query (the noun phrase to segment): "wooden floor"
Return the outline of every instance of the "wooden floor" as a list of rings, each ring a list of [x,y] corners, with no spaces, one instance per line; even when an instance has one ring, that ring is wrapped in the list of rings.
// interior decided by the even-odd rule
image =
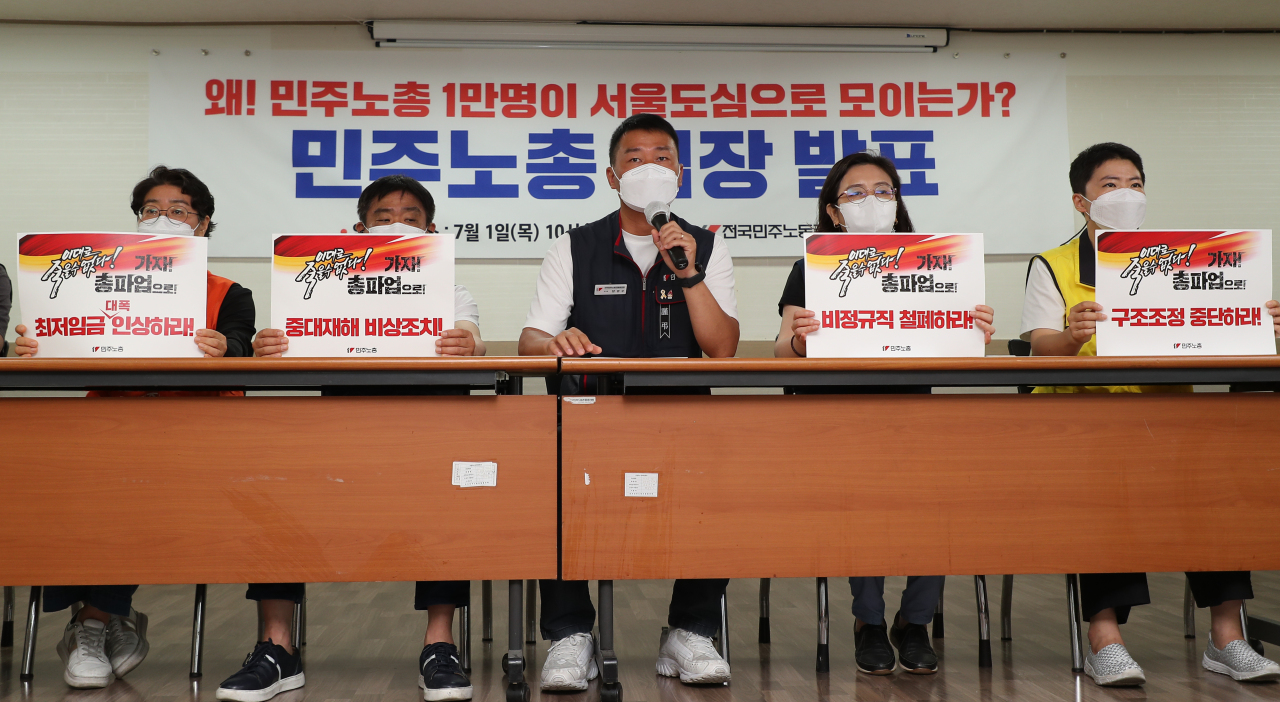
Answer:
[[[1183,639],[1181,612],[1183,577],[1179,574],[1151,575],[1154,604],[1137,609],[1124,630],[1131,653],[1145,668],[1149,682],[1144,688],[1106,691],[1071,673],[1062,576],[1021,576],[1016,579],[1012,643],[999,643],[999,576],[991,576],[995,668],[978,670],[972,578],[948,577],[945,640],[936,642],[942,663],[939,675],[872,677],[855,672],[849,590],[843,581],[832,579],[832,657],[830,674],[815,674],[814,581],[774,580],[772,590],[772,645],[757,645],[757,581],[738,580],[730,583],[731,647],[734,679],[731,687],[693,688],[653,674],[654,659],[670,593],[669,581],[618,582],[616,610],[625,701],[721,701],[894,700],[1280,700],[1280,684],[1242,685],[1202,670],[1199,663],[1207,632],[1207,611],[1198,611],[1198,639]],[[253,605],[243,599],[243,586],[210,587],[205,678],[195,683],[188,679],[192,586],[143,586],[134,605],[150,616],[151,655],[127,678],[99,691],[75,691],[65,686],[54,647],[67,618],[63,613],[42,616],[34,683],[18,681],[20,648],[0,651],[0,700],[71,700],[77,702],[148,700],[211,701],[218,683],[236,669],[251,648],[256,627]],[[415,671],[426,615],[412,610],[412,583],[311,585],[309,589],[309,630],[305,656],[308,684],[303,689],[278,696],[279,702],[411,702],[421,699]],[[480,642],[479,583],[473,585],[475,700],[503,701],[501,646]],[[1252,613],[1280,619],[1280,573],[1256,573]],[[495,637],[505,638],[506,586],[495,582]],[[596,701],[596,684],[586,694],[541,694],[541,699],[562,702]],[[894,611],[904,579],[890,578],[887,589],[890,612]],[[539,642],[533,664],[535,680],[547,646]],[[19,590],[18,617],[25,611],[26,591]]]

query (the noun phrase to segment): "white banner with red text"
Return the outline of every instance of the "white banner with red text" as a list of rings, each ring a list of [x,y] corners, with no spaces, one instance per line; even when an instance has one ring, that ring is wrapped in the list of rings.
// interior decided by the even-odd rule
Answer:
[[[275,49],[242,56],[165,53],[150,59],[150,161],[192,170],[210,186],[217,200],[218,236],[211,241],[214,256],[267,256],[274,233],[350,230],[360,190],[377,177],[398,172],[419,179],[435,198],[439,231],[455,238],[459,258],[541,258],[552,240],[619,207],[606,179],[609,137],[623,118],[642,112],[663,115],[677,129],[683,178],[673,212],[722,235],[734,256],[797,256],[817,217],[816,198],[829,168],[846,154],[871,148],[893,160],[902,177],[901,193],[919,230],[985,231],[988,253],[1044,251],[1071,230],[1064,62],[1055,54],[986,55],[918,54],[844,54],[650,51],[373,49],[324,52]]]
[[[454,328],[454,239],[446,235],[352,234],[283,235],[275,238],[272,278],[271,327],[284,330],[289,346],[288,357],[346,357],[355,356],[416,357],[436,356],[435,342],[444,329]]]
[[[1276,351],[1272,320],[1265,306],[1272,292],[1272,238],[1270,230],[1169,230],[1161,231],[1101,231],[1097,233],[1096,264],[1096,299],[1109,319],[1096,323],[1098,356],[1274,355]]]
[[[207,291],[207,238],[129,233],[87,232],[79,233],[34,233],[18,235],[18,283],[27,335],[37,340],[40,358],[91,357],[199,357],[203,355],[195,343],[195,330],[205,328]]]
[[[984,355],[984,333],[976,326],[971,312],[985,301],[985,272],[982,234],[813,234],[806,239],[805,274],[805,307],[815,312],[821,327],[806,338],[808,357],[943,357]]]

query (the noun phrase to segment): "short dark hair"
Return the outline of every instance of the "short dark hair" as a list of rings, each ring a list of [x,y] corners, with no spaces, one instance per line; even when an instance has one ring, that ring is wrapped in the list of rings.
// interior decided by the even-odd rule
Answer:
[[[611,137],[609,145],[609,162],[611,167],[616,161],[616,151],[623,136],[627,133],[633,131],[650,131],[663,132],[670,136],[675,146],[677,161],[679,157],[679,137],[673,126],[666,120],[658,115],[646,113],[637,113],[627,118],[616,128]]]
[[[889,177],[896,194],[897,207],[896,220],[894,227],[894,232],[915,232],[905,204],[901,196],[901,180],[893,161],[874,152],[862,151],[845,156],[832,167],[823,184],[818,199],[818,216],[815,226],[815,232],[835,232],[840,231],[827,211],[827,205],[836,205],[840,194],[839,185],[849,170],[859,165],[874,165],[884,170]]]
[[[1145,185],[1145,174],[1141,157],[1134,149],[1118,143],[1106,142],[1093,145],[1082,151],[1073,161],[1069,170],[1069,180],[1074,193],[1084,196],[1086,184],[1093,176],[1098,167],[1112,160],[1126,160],[1135,165]]]
[[[363,224],[373,202],[386,196],[399,192],[405,192],[417,198],[423,206],[426,225],[434,222],[435,204],[430,193],[414,178],[400,174],[393,174],[379,178],[366,187],[362,192],[357,203],[357,211],[359,219]]]
[[[191,199],[192,208],[200,219],[211,218],[205,236],[212,234],[216,226],[212,220],[215,208],[213,196],[207,186],[188,170],[177,168],[173,169],[158,164],[149,175],[137,184],[132,191],[131,206],[135,216],[139,216],[147,195],[153,188],[164,185],[171,185],[176,187]]]

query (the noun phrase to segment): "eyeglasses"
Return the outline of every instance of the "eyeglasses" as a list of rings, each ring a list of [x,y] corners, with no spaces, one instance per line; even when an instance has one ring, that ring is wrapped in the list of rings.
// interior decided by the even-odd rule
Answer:
[[[195,211],[184,206],[176,205],[167,209],[163,209],[153,205],[148,205],[141,209],[138,216],[140,222],[146,222],[153,221],[163,214],[174,222],[183,222]]]
[[[868,195],[873,195],[878,200],[884,202],[894,201],[897,190],[890,187],[877,187],[869,193],[867,189],[860,186],[854,186],[841,193],[837,200],[838,203],[846,203],[861,204],[866,201]]]

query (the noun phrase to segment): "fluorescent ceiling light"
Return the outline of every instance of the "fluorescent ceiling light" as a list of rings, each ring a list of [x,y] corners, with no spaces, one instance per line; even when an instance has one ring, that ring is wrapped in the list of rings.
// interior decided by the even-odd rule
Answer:
[[[876,52],[931,53],[949,42],[948,29],[719,26],[573,23],[567,22],[503,22],[457,21],[426,22],[412,21],[372,21],[368,27],[376,46],[387,48],[476,48],[499,49],[525,48],[663,50],[693,51],[698,50],[818,52]]]

